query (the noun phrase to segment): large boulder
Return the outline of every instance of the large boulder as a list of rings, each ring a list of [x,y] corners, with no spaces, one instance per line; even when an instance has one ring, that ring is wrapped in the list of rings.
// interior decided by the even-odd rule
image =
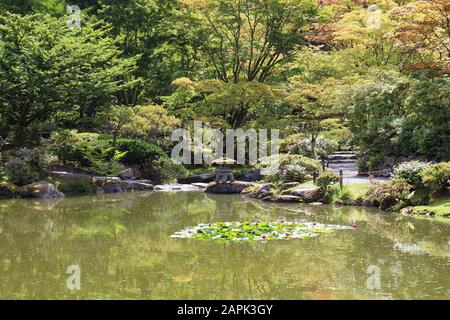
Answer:
[[[299,186],[301,184],[298,182],[290,182],[288,183],[283,183],[279,188],[280,191],[283,191],[295,188]]]
[[[204,187],[197,186],[193,184],[177,184],[173,185],[156,185],[154,188],[155,191],[168,192],[183,192],[198,191],[202,191],[206,188]]]
[[[234,181],[236,182],[221,183],[217,184],[214,182],[208,185],[208,186],[205,191],[205,192],[209,193],[224,194],[238,194],[242,193],[243,190],[253,185],[249,182],[239,181]]]
[[[321,202],[325,203],[326,202],[324,198],[325,195],[322,189],[318,188],[317,189],[313,189],[313,190],[307,193],[303,196],[302,197],[304,202],[307,203],[316,203]]]
[[[0,198],[12,198],[16,196],[19,193],[20,189],[15,185],[11,183],[7,182],[0,182]]]
[[[183,184],[202,183],[209,183],[215,180],[215,173],[203,173],[205,174],[192,175],[187,177],[181,178],[178,179],[178,183]]]
[[[117,176],[122,180],[128,181],[131,180],[135,180],[136,178],[134,173],[132,169],[130,168],[128,168],[122,173]]]
[[[56,199],[63,198],[64,194],[58,190],[56,186],[50,183],[45,181],[40,181],[42,182],[38,182],[24,186],[20,190],[20,195],[25,198],[31,198],[52,199]]]
[[[282,195],[280,196],[267,197],[262,200],[268,202],[285,203],[299,203],[303,202],[302,198],[300,197],[288,195]]]
[[[124,191],[136,191],[153,190],[153,185],[151,184],[143,183],[139,181],[124,181],[120,182],[120,185]]]
[[[305,197],[306,196],[312,192],[313,192],[318,189],[316,188],[297,188],[289,190],[288,190],[287,194],[289,195],[301,197]]]
[[[242,194],[245,195],[250,198],[256,198],[261,199],[266,197],[271,196],[277,191],[277,187],[275,185],[271,183],[267,183],[259,187],[255,186],[251,186],[243,190]]]
[[[122,193],[125,191],[122,186],[121,183],[117,182],[110,182],[96,187],[96,193],[100,194],[107,193],[107,194],[114,193]]]
[[[240,181],[253,182],[258,181],[262,179],[261,170],[262,169],[253,169],[237,176],[236,179]]]

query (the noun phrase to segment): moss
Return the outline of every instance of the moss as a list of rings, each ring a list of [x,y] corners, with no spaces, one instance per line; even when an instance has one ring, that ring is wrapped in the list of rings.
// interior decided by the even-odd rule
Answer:
[[[427,205],[424,205],[412,207],[412,210],[413,214],[420,215],[428,215],[440,217],[450,217],[450,196],[449,198],[448,196],[443,198],[434,200]]]

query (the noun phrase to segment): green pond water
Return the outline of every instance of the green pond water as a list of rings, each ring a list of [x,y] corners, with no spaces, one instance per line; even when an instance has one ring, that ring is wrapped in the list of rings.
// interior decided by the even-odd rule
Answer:
[[[381,214],[376,210],[362,208],[300,205],[296,204],[279,205],[253,201],[237,196],[213,196],[200,193],[158,193],[154,192],[68,198],[56,201],[8,200],[0,201],[0,298],[5,299],[368,299],[450,299],[450,224],[429,220],[421,220],[393,214]],[[211,240],[177,239],[169,237],[177,231],[203,223],[223,221],[305,221],[350,226],[356,221],[357,229],[339,230],[308,239],[277,240],[265,242],[223,242]],[[72,270],[74,265],[79,267],[80,290],[68,285],[78,273]]]

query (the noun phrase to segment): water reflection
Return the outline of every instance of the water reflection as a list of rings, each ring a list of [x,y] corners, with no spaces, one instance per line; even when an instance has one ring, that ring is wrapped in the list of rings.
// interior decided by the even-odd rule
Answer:
[[[69,198],[61,201],[36,201],[16,200],[0,202],[0,298],[95,298],[194,299],[198,298],[261,299],[327,299],[378,298],[382,299],[449,298],[449,225],[384,214],[364,208],[334,208],[330,206],[305,206],[294,204],[275,204],[249,200],[239,196],[211,195],[197,193],[136,193]],[[265,243],[225,243],[169,238],[176,231],[205,222],[243,220],[303,220],[348,225],[356,221],[358,227],[354,230],[345,230],[307,240],[277,241]],[[67,267],[77,263],[81,269],[81,290],[73,291],[66,289]],[[370,290],[367,284],[370,266],[380,267],[380,289]]]

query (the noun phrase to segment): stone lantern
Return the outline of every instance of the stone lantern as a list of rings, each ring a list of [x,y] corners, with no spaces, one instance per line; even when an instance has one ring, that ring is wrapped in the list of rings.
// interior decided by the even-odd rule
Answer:
[[[222,157],[212,161],[213,165],[217,166],[216,173],[216,184],[225,183],[229,182],[227,181],[234,182],[234,177],[230,167],[235,164],[236,164],[236,161],[232,159],[226,157]]]

